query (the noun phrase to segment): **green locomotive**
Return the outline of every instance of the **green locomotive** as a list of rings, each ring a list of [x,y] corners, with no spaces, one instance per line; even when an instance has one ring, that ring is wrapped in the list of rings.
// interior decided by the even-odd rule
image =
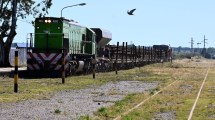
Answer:
[[[111,33],[105,30],[98,28],[89,28],[78,24],[70,20],[62,18],[52,17],[44,17],[42,18],[36,18],[35,23],[35,30],[34,34],[32,33],[28,34],[27,45],[28,43],[27,62],[27,70],[31,73],[35,71],[38,73],[52,73],[56,74],[60,73],[62,66],[62,57],[66,58],[65,59],[65,69],[67,74],[72,73],[84,71],[89,71],[91,68],[91,62],[92,58],[98,57],[97,53],[97,49],[100,48],[104,49],[105,45],[108,44],[112,37]]]

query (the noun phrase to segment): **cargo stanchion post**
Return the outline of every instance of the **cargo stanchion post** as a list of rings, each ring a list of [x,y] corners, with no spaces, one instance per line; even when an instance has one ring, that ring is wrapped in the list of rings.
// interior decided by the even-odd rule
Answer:
[[[18,51],[15,51],[15,66],[14,79],[14,92],[17,93],[18,91]]]

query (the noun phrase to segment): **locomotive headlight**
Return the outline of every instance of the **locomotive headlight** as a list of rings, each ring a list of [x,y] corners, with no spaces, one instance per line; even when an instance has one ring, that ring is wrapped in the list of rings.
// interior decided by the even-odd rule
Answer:
[[[48,20],[48,23],[51,23],[51,20]]]
[[[45,23],[51,23],[51,20],[45,20]]]

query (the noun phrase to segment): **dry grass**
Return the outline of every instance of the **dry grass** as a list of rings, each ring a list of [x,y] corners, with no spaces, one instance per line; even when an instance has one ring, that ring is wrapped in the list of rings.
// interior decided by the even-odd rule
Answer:
[[[104,84],[109,81],[113,81],[138,80],[148,82],[158,82],[159,86],[155,89],[144,94],[136,94],[128,95],[124,100],[116,102],[115,105],[108,108],[104,108],[97,112],[95,119],[112,119],[120,115],[131,108],[158,91],[161,90],[172,82],[177,81],[175,84],[167,88],[145,103],[142,106],[123,117],[122,119],[152,119],[156,114],[163,113],[174,112],[176,119],[187,119],[201,84],[204,78],[207,68],[211,66],[206,84],[196,108],[193,119],[206,119],[215,118],[215,112],[214,114],[215,105],[214,101],[215,97],[215,82],[214,80],[215,70],[213,67],[215,66],[215,62],[211,60],[201,59],[197,59],[193,58],[191,59],[179,60],[173,61],[173,64],[169,63],[148,65],[143,67],[122,71],[118,71],[118,75],[115,75],[115,72],[101,73],[96,73],[96,79],[92,79],[92,75],[80,76],[75,76],[66,78],[66,83],[62,84],[60,78],[53,79],[49,78],[39,79],[19,79],[19,92],[14,94],[13,89],[13,78],[5,77],[7,78],[0,78],[0,102],[16,102],[31,99],[48,99],[56,92],[61,90],[72,89],[78,89],[83,88],[94,85]],[[109,94],[115,94],[115,90],[111,90]],[[90,118],[88,116],[82,118]]]
[[[130,99],[126,98],[125,100],[117,102],[113,107],[106,108],[106,116],[99,115],[96,119],[112,119],[122,114],[126,111],[139,103],[144,100],[148,97],[153,95],[156,91],[161,90],[166,86],[174,81],[178,81],[176,83],[161,92],[138,108],[134,110],[128,114],[122,117],[122,119],[135,119],[133,120],[140,119],[153,119],[151,118],[158,119],[158,118],[154,117],[159,114],[174,113],[173,116],[174,119],[187,119],[194,102],[197,94],[199,90],[201,84],[205,76],[208,67],[215,66],[215,62],[211,60],[202,59],[198,59],[192,58],[194,59],[177,60],[173,62],[173,64],[170,63],[149,65],[144,67],[139,71],[137,69],[136,74],[146,73],[150,76],[145,76],[137,79],[148,81],[158,81],[161,83],[155,91],[151,91],[147,94],[138,94],[130,96]],[[211,69],[208,78],[212,82],[208,83],[208,89],[206,93],[203,93],[204,98],[207,98],[206,103],[202,102],[206,100],[204,99],[200,100],[200,104],[201,103],[205,103],[200,106],[201,109],[197,110],[194,115],[199,114],[194,117],[196,119],[208,119],[210,115],[210,117],[214,117],[214,109],[215,104],[213,100],[215,97],[214,91],[215,87],[214,81],[212,79],[212,71],[215,71]],[[207,106],[211,109],[208,109],[204,106]],[[203,113],[199,112],[203,110],[205,111]],[[166,119],[165,118],[159,118],[160,119]]]
[[[135,77],[138,70],[139,69],[130,69],[132,70],[118,71],[118,75],[117,76],[113,70],[113,72],[103,73],[97,73],[96,75],[96,79],[93,79],[92,75],[81,76],[77,76],[67,77],[64,84],[61,83],[61,78],[51,78],[31,79],[20,79],[18,80],[18,84],[19,88],[18,89],[18,93],[14,93],[14,79],[12,78],[6,77],[3,79],[4,78],[0,78],[0,102],[16,102],[31,99],[48,99],[56,92],[61,90],[76,89],[84,88],[89,86],[103,84],[110,81],[116,81],[133,80],[137,80],[138,78],[139,77]],[[114,95],[114,92],[109,93]]]
[[[13,78],[1,79],[0,80],[0,102],[16,102],[31,99],[48,99],[56,92],[61,90],[74,89],[78,89],[86,87],[89,85],[96,85],[105,83],[107,81],[100,79],[92,79],[92,76],[88,75],[89,76],[80,76],[70,77],[66,78],[66,83],[64,84],[61,83],[61,79],[59,78],[53,78],[33,79],[19,79],[18,82],[18,93],[15,93],[13,92],[14,82]]]

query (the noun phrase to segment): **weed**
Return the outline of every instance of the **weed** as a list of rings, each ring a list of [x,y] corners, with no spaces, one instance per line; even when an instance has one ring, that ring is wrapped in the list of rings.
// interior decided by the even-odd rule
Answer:
[[[158,87],[154,89],[156,90],[154,91],[159,91],[161,89]]]
[[[158,99],[155,101],[159,104],[163,103],[162,102],[162,101]]]
[[[154,91],[150,91],[150,95],[154,95]]]
[[[160,112],[163,113],[165,112],[165,108],[160,108]]]
[[[90,117],[88,113],[86,116],[82,116],[77,120],[90,120]]]
[[[106,108],[104,107],[100,107],[102,108],[99,108],[98,112],[102,113],[106,111]]]
[[[108,115],[107,110],[105,107],[102,107],[98,109],[99,114],[102,116],[106,117],[107,119]]]
[[[125,116],[124,119],[127,120],[133,120],[133,118],[129,116]]]
[[[60,114],[62,111],[59,109],[55,109],[54,113],[56,114]]]

